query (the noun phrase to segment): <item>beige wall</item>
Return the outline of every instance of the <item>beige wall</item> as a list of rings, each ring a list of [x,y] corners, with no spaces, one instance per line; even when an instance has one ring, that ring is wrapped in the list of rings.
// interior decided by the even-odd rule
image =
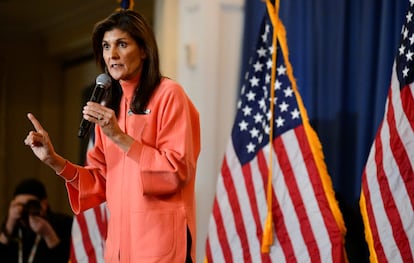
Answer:
[[[160,49],[162,71],[176,78],[186,91],[195,104],[200,113],[201,129],[201,152],[198,162],[196,181],[197,220],[197,262],[203,262],[205,251],[205,242],[207,235],[213,200],[215,195],[217,178],[220,172],[220,167],[229,138],[235,115],[240,65],[244,4],[244,0],[213,0],[209,1],[193,0],[158,0],[156,5],[155,26]]]

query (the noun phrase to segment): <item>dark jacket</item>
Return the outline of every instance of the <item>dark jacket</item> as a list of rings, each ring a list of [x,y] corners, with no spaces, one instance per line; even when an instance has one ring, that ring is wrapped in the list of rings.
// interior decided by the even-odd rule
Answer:
[[[43,239],[39,242],[34,259],[33,263],[43,263],[47,262],[62,263],[68,263],[69,258],[71,239],[71,230],[73,218],[72,216],[56,213],[49,211],[46,219],[47,219],[55,231],[61,242],[56,247],[49,249]],[[18,231],[15,229],[7,245],[1,244],[0,242],[0,261],[6,263],[18,263],[18,252],[19,248],[17,236]],[[29,229],[22,228],[23,238],[23,262],[27,263],[30,252],[32,249],[36,235],[34,232]]]

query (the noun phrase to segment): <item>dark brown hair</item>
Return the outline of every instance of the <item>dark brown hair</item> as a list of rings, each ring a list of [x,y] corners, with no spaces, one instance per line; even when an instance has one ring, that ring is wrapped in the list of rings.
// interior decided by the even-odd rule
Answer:
[[[139,113],[144,111],[154,91],[158,86],[162,78],[159,67],[159,58],[158,49],[154,34],[150,25],[143,16],[136,12],[131,10],[120,10],[113,13],[105,19],[97,23],[94,28],[92,36],[92,41],[95,58],[97,63],[103,71],[107,71],[103,55],[102,41],[105,33],[110,30],[117,29],[128,33],[146,53],[146,57],[143,61],[143,66],[139,86],[136,87],[130,107],[134,113]],[[118,112],[120,100],[122,92],[118,81],[113,81],[112,96],[112,100],[109,106]]]

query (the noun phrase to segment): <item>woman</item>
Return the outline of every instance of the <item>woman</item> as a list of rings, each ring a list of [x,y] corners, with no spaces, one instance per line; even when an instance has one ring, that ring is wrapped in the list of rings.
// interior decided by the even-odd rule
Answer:
[[[89,101],[83,109],[83,118],[95,124],[95,146],[87,155],[87,166],[82,167],[72,163],[56,153],[48,135],[36,118],[30,112],[28,116],[36,131],[30,131],[25,140],[25,144],[30,146],[36,156],[65,180],[71,206],[74,212],[78,213],[106,201],[110,213],[105,253],[105,262],[195,262],[195,207],[194,188],[197,159],[200,151],[200,129],[198,112],[179,84],[161,76],[156,41],[150,26],[140,14],[130,10],[122,10],[114,13],[104,20],[95,25],[92,38],[94,51],[97,63],[112,77],[111,102],[106,106]]]

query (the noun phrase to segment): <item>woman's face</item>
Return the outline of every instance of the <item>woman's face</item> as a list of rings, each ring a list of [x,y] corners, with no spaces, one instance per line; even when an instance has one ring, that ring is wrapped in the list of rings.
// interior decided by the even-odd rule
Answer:
[[[146,55],[141,47],[139,47],[135,40],[126,32],[116,28],[109,31],[105,32],[102,42],[103,52],[103,57],[108,70],[112,77],[117,80],[129,80],[135,77],[139,73],[141,72],[143,61],[146,57]]]

